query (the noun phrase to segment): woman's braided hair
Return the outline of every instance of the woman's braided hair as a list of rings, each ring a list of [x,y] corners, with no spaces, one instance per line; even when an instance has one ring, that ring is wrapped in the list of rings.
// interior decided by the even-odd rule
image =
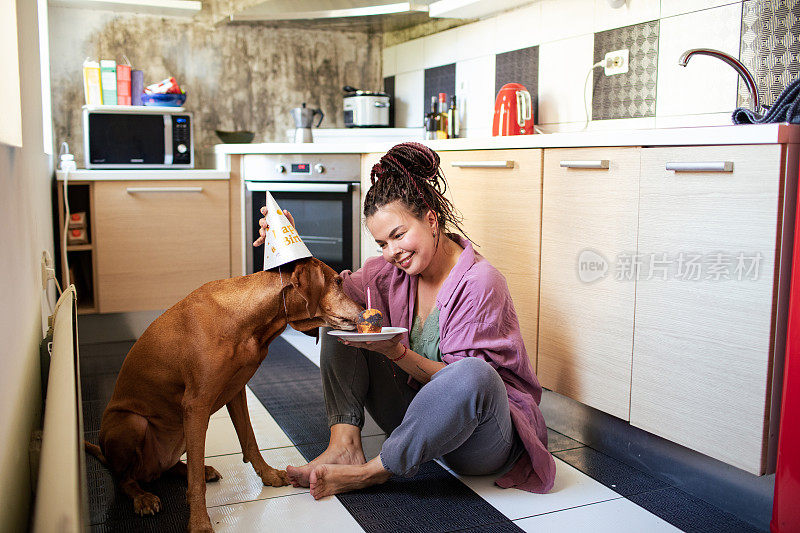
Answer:
[[[392,147],[372,168],[370,177],[371,187],[366,193],[364,203],[364,217],[368,218],[381,208],[395,201],[401,201],[417,219],[424,219],[428,209],[435,214],[440,234],[450,229],[454,230],[469,239],[461,225],[463,218],[453,204],[444,195],[447,189],[447,184],[440,167],[440,158],[438,154],[426,146],[415,142],[405,142]]]

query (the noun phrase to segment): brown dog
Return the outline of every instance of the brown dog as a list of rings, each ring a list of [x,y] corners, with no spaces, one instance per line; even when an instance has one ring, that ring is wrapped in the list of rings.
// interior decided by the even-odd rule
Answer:
[[[265,485],[282,486],[289,483],[285,472],[270,467],[261,456],[250,421],[244,387],[267,354],[268,346],[289,324],[302,332],[324,325],[342,329],[354,329],[354,321],[362,309],[342,292],[340,276],[318,259],[306,258],[281,267],[281,272],[269,271],[207,283],[170,308],[150,325],[127,354],[117,379],[113,395],[103,415],[98,446],[87,443],[86,449],[112,470],[122,491],[133,499],[134,509],[140,515],[158,513],[161,505],[158,497],[142,490],[138,483],[155,480],[166,471],[186,476],[188,481],[187,499],[190,507],[189,530],[194,531],[212,531],[205,503],[205,482],[219,479],[220,475],[213,467],[204,465],[205,438],[210,416],[224,405],[228,409],[240,443],[244,462],[250,462]],[[185,451],[188,463],[179,461]]]

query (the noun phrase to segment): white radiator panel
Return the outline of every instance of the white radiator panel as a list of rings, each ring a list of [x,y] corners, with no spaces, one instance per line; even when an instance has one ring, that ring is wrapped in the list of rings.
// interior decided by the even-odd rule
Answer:
[[[48,382],[37,492],[33,521],[33,532],[76,532],[85,530],[86,505],[85,460],[83,443],[77,350],[77,330],[75,296],[75,286],[70,286],[57,301],[54,319],[53,343]]]

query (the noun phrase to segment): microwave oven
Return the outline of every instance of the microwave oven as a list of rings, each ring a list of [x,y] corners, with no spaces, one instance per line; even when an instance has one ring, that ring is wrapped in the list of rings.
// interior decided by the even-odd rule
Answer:
[[[192,128],[192,116],[181,108],[134,106],[103,107],[83,106],[84,163],[86,169],[143,169],[166,168],[194,168]]]

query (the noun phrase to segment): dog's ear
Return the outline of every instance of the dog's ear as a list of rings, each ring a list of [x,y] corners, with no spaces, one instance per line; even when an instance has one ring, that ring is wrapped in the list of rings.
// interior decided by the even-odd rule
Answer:
[[[317,260],[297,262],[291,277],[291,284],[305,301],[307,310],[309,314],[309,318],[313,318],[316,314],[321,299],[324,292],[325,280],[324,273]]]

